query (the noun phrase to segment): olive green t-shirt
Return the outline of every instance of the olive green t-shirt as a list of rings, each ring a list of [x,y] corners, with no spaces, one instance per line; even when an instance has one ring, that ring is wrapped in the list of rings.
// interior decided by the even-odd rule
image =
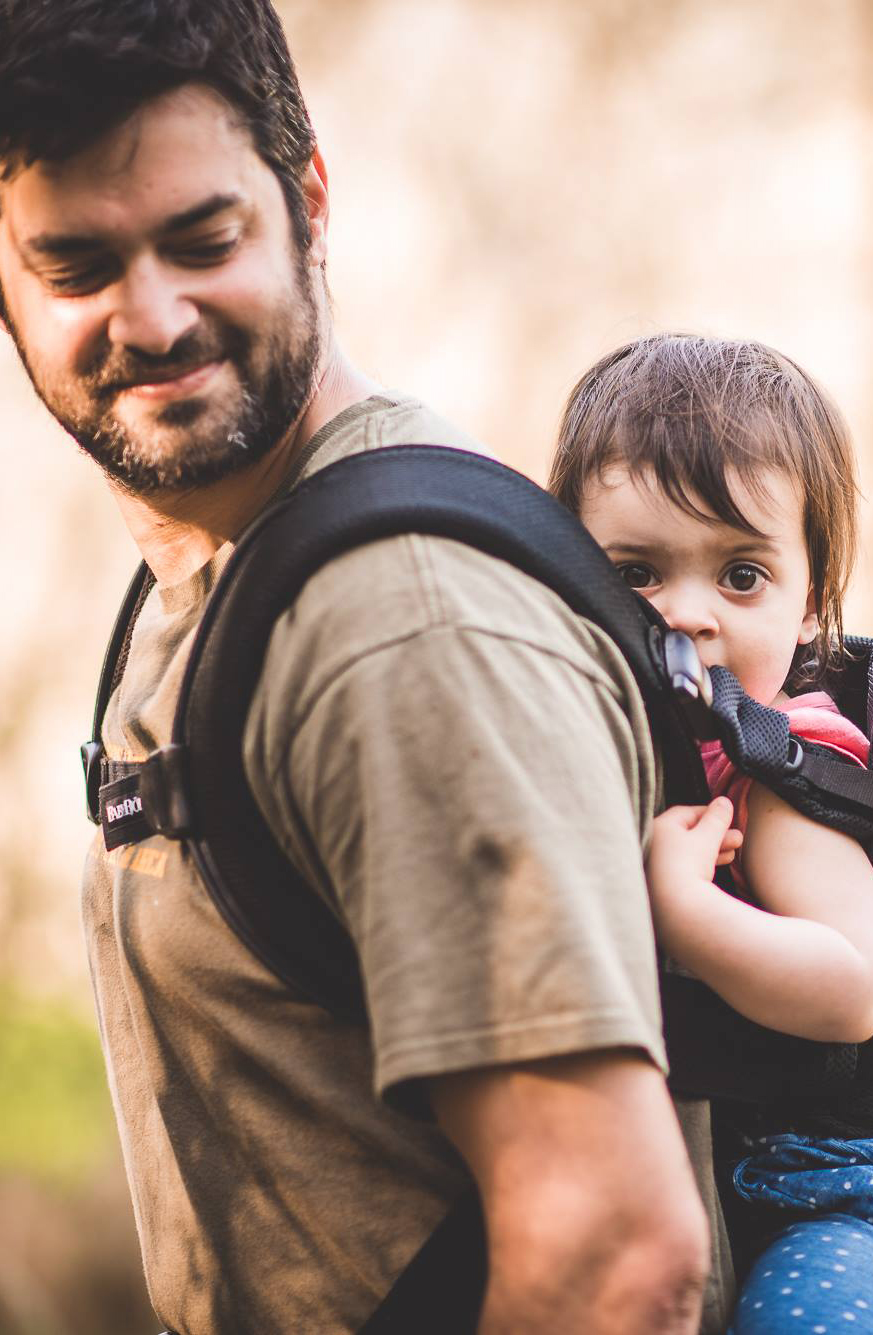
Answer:
[[[635,685],[609,641],[536,582],[496,560],[449,540],[407,536],[376,542],[342,556],[319,572],[275,627],[246,729],[245,762],[252,789],[282,845],[349,928],[360,956],[372,1028],[341,1024],[276,980],[235,937],[213,905],[183,847],[157,836],[107,855],[97,837],[85,870],[84,917],[103,1041],[151,1298],[161,1321],[180,1335],[349,1335],[358,1329],[467,1183],[466,1168],[435,1127],[402,1111],[418,1078],[460,1069],[615,1046],[639,1049],[664,1067],[655,960],[640,852],[655,802],[655,770],[644,714]],[[127,668],[104,721],[104,743],[112,759],[138,759],[168,741],[182,670],[204,606],[231,549],[181,584],[153,589],[136,624]],[[479,448],[417,402],[379,397],[349,409],[323,428],[299,461],[294,481],[346,454],[414,442]],[[714,1226],[706,1104],[679,1109]],[[716,1284],[704,1331],[717,1335],[725,1320]]]

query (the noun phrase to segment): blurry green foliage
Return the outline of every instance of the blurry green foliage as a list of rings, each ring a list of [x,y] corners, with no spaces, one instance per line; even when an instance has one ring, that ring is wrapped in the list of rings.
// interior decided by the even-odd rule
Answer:
[[[107,1142],[112,1143],[116,1136],[98,1036],[91,1025],[62,1002],[27,999],[9,990],[0,990],[0,1141],[0,1174],[19,1173],[73,1186],[106,1157]]]

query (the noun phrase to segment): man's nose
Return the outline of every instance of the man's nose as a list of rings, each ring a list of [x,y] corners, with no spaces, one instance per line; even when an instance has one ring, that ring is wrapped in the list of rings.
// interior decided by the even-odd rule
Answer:
[[[719,622],[709,590],[689,584],[663,590],[652,599],[656,607],[671,628],[685,633],[693,639],[713,639],[719,632]]]
[[[123,278],[115,287],[113,307],[109,317],[107,331],[110,341],[117,345],[136,349],[154,356],[163,356],[169,353],[180,338],[194,328],[200,319],[197,307],[160,264],[143,261],[130,266]]]

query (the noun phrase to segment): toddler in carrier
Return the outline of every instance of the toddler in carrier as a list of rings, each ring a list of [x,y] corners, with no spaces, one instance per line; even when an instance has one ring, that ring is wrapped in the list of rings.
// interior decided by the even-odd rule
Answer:
[[[838,712],[823,686],[839,669],[843,649],[841,603],[856,543],[856,487],[851,445],[840,417],[813,381],[789,359],[758,343],[663,335],[632,342],[601,361],[574,387],[563,420],[549,487],[587,526],[630,586],[652,601],[669,624],[693,638],[704,664],[728,667],[753,699],[789,714],[791,731],[832,748],[854,764],[867,764],[868,738]],[[764,787],[738,774],[718,743],[703,743],[702,758],[714,800],[705,808],[670,808],[655,820],[646,866],[656,932],[661,947],[744,1015],[769,1028],[816,1040],[860,1042],[873,1036],[873,868],[859,843],[798,813]],[[786,1111],[753,1142],[733,1173],[734,1188],[744,1200],[772,1205],[774,1232],[743,1284],[730,1335],[873,1333],[873,1125]],[[742,900],[713,884],[714,865],[731,861]]]

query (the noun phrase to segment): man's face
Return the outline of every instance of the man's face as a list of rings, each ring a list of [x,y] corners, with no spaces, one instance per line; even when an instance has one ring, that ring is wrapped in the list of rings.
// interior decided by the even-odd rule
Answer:
[[[109,475],[136,494],[201,485],[245,467],[269,451],[301,413],[311,391],[317,358],[317,315],[309,262],[295,247],[282,188],[223,99],[202,86],[189,85],[146,104],[132,120],[61,164],[37,162],[0,188],[0,277],[8,327],[35,388],[54,416]]]

